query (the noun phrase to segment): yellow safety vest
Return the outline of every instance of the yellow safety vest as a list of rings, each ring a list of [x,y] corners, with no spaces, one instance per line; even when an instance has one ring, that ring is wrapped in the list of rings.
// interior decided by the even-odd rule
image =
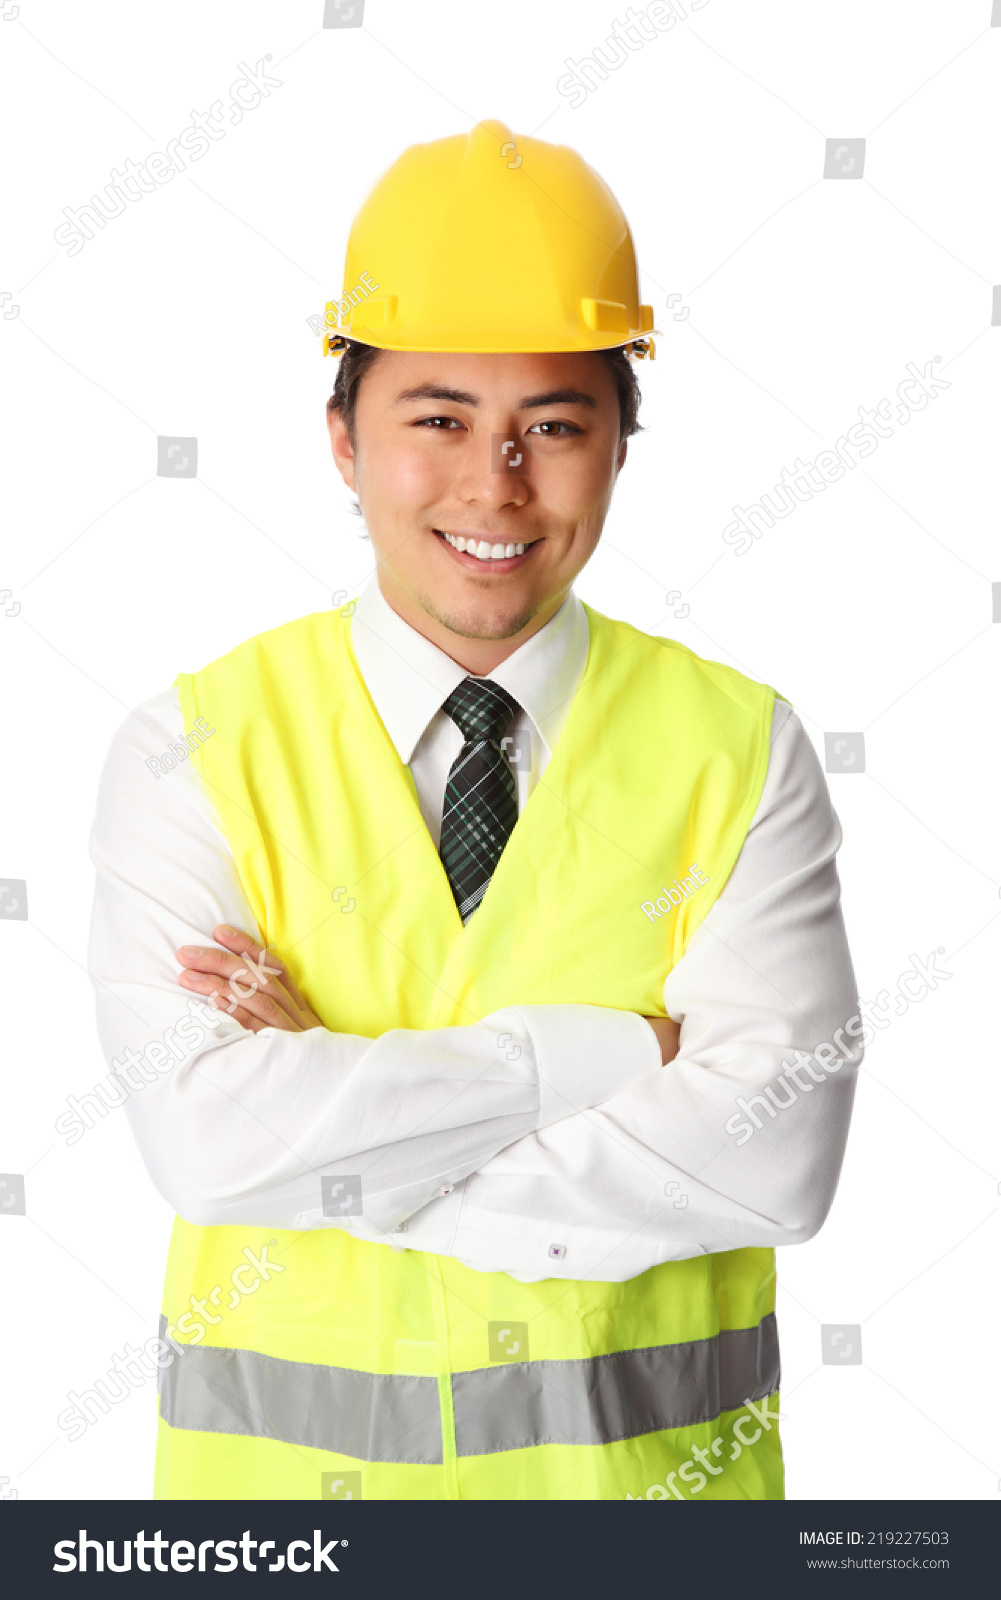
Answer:
[[[518,820],[481,905],[464,929],[414,790],[359,672],[345,613],[318,612],[252,638],[205,668],[177,678],[186,728],[202,716],[214,731],[195,752],[263,938],[281,955],[326,1028],[374,1038],[389,1029],[465,1026],[509,1004],[584,1003],[663,1016],[663,982],[728,879],[754,815],[767,771],[774,689],[585,606],[591,636],[586,670],[550,762]],[[548,1278],[534,1283],[466,1268],[453,1258],[364,1240],[332,1222],[298,1230],[193,1225],[178,1217],[171,1240],[161,1325],[179,1351],[161,1373],[156,1498],[782,1499],[782,1456],[774,1414],[779,1378],[772,1249],[746,1248],[660,1264],[625,1282]],[[651,1194],[651,1218],[673,1199]]]

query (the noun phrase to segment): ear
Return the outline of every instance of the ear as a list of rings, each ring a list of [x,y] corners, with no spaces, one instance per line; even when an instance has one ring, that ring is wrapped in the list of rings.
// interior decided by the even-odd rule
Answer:
[[[355,475],[355,456],[347,428],[343,420],[340,410],[327,407],[327,422],[334,462],[346,486],[352,490],[356,490]]]
[[[623,439],[619,447],[616,460],[616,472],[620,472],[626,460],[628,451],[628,439]]]

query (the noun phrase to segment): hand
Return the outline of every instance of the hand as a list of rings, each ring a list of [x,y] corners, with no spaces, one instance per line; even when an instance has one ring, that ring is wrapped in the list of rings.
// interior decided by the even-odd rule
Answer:
[[[677,1056],[680,1046],[680,1025],[667,1017],[645,1017],[644,1019],[651,1025],[661,1047],[662,1059],[662,1066],[666,1064]]]
[[[305,1001],[285,966],[275,954],[246,934],[225,924],[213,928],[213,938],[226,948],[221,950],[210,947],[182,946],[175,952],[184,967],[179,979],[181,985],[206,996],[210,1004],[233,1017],[244,1027],[255,1033],[267,1026],[295,1032],[325,1026]]]

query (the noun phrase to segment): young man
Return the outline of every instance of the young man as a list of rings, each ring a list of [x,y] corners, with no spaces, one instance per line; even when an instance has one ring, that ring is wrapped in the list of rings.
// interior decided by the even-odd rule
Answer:
[[[571,586],[596,547],[636,417],[632,355],[649,349],[629,227],[610,191],[577,154],[489,123],[406,152],[370,194],[351,231],[339,332],[326,336],[342,363],[328,413],[334,461],[365,515],[377,571],[356,600],[258,635],[140,708],[114,738],[91,845],[98,875],[91,948],[101,1035],[108,1056],[153,1040],[127,1110],[154,1183],[178,1211],[165,1279],[157,1497],[458,1499],[781,1498],[773,1246],[812,1237],[832,1203],[861,1048],[843,1036],[856,999],[833,862],[842,836],[815,753],[791,707],[768,686],[581,604]],[[176,1045],[183,988],[222,1007],[214,1034]],[[166,773],[159,758],[170,747],[191,754]]]

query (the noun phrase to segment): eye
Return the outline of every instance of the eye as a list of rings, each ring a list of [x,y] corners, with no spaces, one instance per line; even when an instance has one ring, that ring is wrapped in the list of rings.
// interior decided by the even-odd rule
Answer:
[[[526,431],[532,433],[539,429],[562,429],[569,435],[581,435],[583,430],[575,424],[563,421],[547,420],[534,425]],[[559,433],[546,433],[540,436],[549,437],[561,437]]]
[[[445,416],[435,416],[431,417],[415,419],[411,426],[438,429],[443,431],[455,428],[461,428],[465,425],[457,419]]]

